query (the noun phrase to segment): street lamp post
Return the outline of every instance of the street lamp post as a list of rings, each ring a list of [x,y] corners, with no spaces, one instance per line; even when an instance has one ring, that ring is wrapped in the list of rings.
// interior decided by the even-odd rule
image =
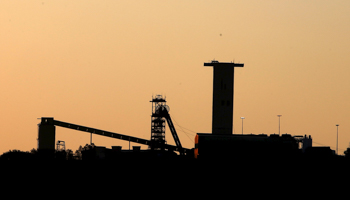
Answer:
[[[243,134],[243,121],[245,118],[246,117],[241,117],[242,121],[242,136]]]
[[[338,156],[338,130],[339,124],[336,124],[337,130],[337,134],[336,147],[336,153]]]
[[[277,115],[279,118],[279,136],[280,134],[280,117],[283,115]]]

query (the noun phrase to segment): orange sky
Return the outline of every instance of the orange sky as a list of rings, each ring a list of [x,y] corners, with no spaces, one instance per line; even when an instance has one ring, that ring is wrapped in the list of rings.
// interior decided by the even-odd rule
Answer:
[[[58,120],[143,138],[149,139],[151,126],[151,95],[165,94],[174,123],[193,131],[176,127],[183,146],[192,149],[195,132],[207,133],[211,132],[212,68],[203,67],[203,63],[214,59],[224,62],[242,62],[246,66],[235,70],[234,131],[241,134],[241,117],[245,116],[244,133],[265,134],[278,133],[278,114],[281,114],[281,132],[296,135],[312,135],[316,146],[320,144],[336,149],[336,124],[339,124],[339,153],[343,152],[350,144],[350,127],[347,123],[350,119],[350,53],[350,1],[299,0],[293,1],[155,1],[69,0],[53,1],[34,1],[5,0],[0,2],[0,122],[0,153],[11,149],[28,150],[37,147],[37,125],[40,117],[53,117]],[[90,134],[61,128],[56,128],[56,139],[65,141],[68,148],[75,150],[81,145],[89,143]],[[99,136],[93,136],[94,144],[102,146],[121,145],[128,149],[128,143]],[[168,129],[167,140],[169,144],[175,144]]]

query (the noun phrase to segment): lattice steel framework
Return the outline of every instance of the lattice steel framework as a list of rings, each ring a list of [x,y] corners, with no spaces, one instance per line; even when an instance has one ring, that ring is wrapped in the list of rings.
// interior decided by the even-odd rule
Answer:
[[[164,150],[164,147],[166,143],[165,136],[165,117],[163,113],[163,109],[167,108],[165,98],[162,97],[162,95],[157,95],[154,97],[152,97],[152,106],[151,127],[151,143],[150,148],[153,150]]]

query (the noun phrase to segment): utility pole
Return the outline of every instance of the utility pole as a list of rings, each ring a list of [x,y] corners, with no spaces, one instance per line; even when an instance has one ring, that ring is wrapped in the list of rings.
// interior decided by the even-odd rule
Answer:
[[[283,115],[277,115],[279,118],[279,136],[280,134],[280,117]]]
[[[241,117],[242,121],[242,136],[243,134],[243,121],[245,118],[246,117]]]
[[[336,147],[336,153],[338,156],[338,130],[339,124],[336,124],[337,130],[337,134]]]

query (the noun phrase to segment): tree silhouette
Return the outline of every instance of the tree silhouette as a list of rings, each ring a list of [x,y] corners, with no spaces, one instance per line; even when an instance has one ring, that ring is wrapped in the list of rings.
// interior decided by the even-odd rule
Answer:
[[[81,151],[82,159],[83,160],[95,160],[96,158],[96,146],[92,143],[91,145],[87,144],[83,147]]]
[[[83,147],[80,145],[78,149],[75,151],[74,155],[75,159],[80,160],[82,160],[82,155]]]
[[[33,154],[29,153],[31,152],[26,152],[18,150],[14,149],[16,150],[10,150],[7,152],[3,153],[0,157],[0,161],[28,161],[33,159]]]
[[[345,157],[349,159],[350,159],[350,146],[349,149],[348,147],[346,151],[344,151],[344,153]]]
[[[67,149],[66,152],[66,160],[74,160],[74,158],[73,151],[71,149]]]
[[[40,156],[40,155],[37,150],[33,148],[32,150],[24,152],[25,151],[15,150],[10,150],[7,152],[3,153],[0,157],[0,161],[33,161],[50,159],[45,157]],[[73,151],[69,149],[65,150],[55,151],[54,154],[53,158],[49,158],[58,161],[74,160],[75,159],[73,153]]]

